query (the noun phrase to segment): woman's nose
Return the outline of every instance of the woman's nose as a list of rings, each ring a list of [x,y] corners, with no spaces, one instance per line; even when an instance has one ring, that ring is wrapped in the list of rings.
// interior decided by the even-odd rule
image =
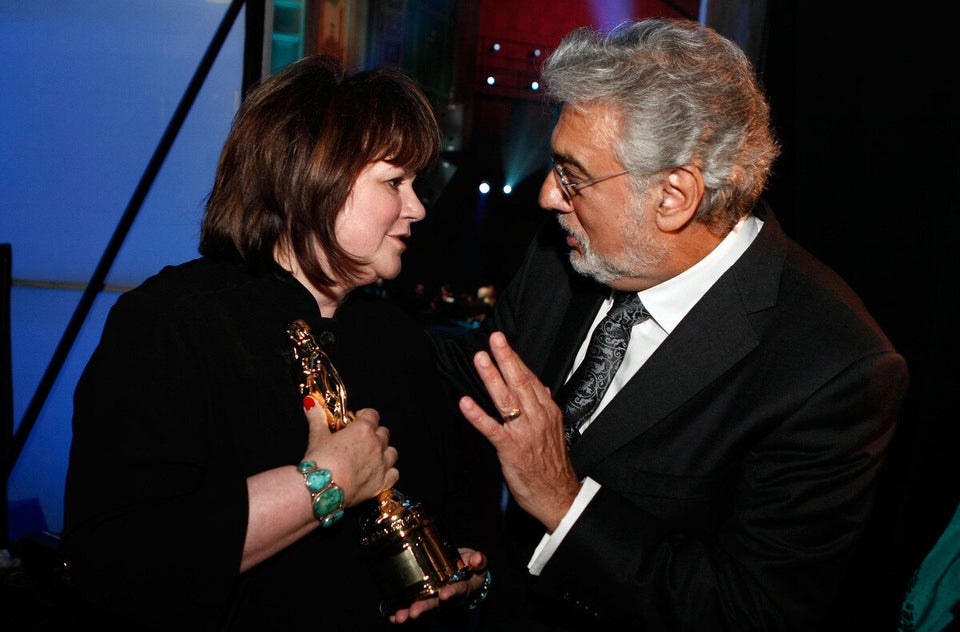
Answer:
[[[406,210],[405,215],[413,221],[419,221],[425,218],[426,214],[425,208],[419,197],[415,192],[411,192],[408,200],[405,205]]]

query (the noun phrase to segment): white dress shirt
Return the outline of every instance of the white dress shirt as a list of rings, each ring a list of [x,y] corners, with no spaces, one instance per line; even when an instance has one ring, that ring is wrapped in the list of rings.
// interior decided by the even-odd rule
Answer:
[[[581,434],[586,431],[596,416],[616,395],[723,273],[732,266],[749,246],[762,228],[763,221],[752,215],[741,220],[711,253],[681,274],[639,293],[640,299],[651,317],[633,327],[624,359],[595,412],[580,427]],[[538,575],[569,530],[601,486],[588,477],[583,480],[580,492],[554,532],[545,534],[528,564],[530,574]],[[579,350],[571,372],[582,362],[593,330],[612,305],[612,296],[605,300]]]

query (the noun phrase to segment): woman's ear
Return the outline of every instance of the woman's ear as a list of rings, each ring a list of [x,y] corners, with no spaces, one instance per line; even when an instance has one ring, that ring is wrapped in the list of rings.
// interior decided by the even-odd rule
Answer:
[[[681,229],[690,222],[702,199],[704,192],[704,186],[702,174],[698,167],[689,165],[671,169],[661,183],[661,196],[657,209],[657,225],[660,230],[666,232],[674,232]]]

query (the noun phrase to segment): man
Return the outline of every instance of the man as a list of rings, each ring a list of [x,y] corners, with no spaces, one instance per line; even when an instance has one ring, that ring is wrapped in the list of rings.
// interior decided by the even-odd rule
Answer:
[[[464,393],[460,410],[494,447],[510,496],[505,518],[504,551],[489,551],[494,581],[480,616],[486,629],[819,630],[873,504],[878,470],[883,462],[908,381],[906,365],[855,294],[837,275],[790,240],[759,198],[779,149],[770,128],[768,108],[748,59],[736,45],[696,22],[651,19],[619,27],[605,36],[580,28],[566,37],[545,64],[542,80],[547,94],[564,105],[550,140],[555,164],[540,190],[540,205],[555,212],[563,234],[541,231],[482,329],[459,339],[438,341],[441,366]],[[582,359],[602,356],[623,358],[616,373],[575,384]],[[602,321],[615,296],[641,301],[628,309],[640,322],[623,325]],[[613,351],[587,351],[594,328],[611,335],[618,326],[632,334]],[[594,411],[578,410],[595,384],[609,385]]]

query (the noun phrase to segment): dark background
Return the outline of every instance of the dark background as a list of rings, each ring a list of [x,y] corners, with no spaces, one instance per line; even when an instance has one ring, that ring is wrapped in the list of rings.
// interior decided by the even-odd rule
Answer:
[[[958,201],[958,103],[953,84],[956,34],[948,21],[932,12],[918,13],[867,11],[862,7],[839,9],[816,3],[771,2],[764,76],[784,150],[768,195],[787,232],[840,273],[856,289],[910,365],[911,385],[883,477],[877,513],[867,532],[844,605],[863,629],[890,629],[907,579],[947,524],[960,501],[957,412],[952,400],[957,387],[957,287],[958,253],[955,242],[960,212]]]

